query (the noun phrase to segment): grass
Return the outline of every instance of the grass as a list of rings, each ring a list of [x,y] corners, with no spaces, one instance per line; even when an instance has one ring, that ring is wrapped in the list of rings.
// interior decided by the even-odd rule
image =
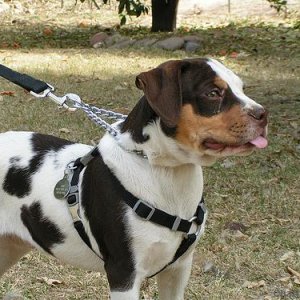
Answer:
[[[283,22],[280,26],[267,22],[255,26],[249,22],[236,22],[225,26],[213,25],[205,29],[201,24],[184,32],[183,28],[178,34],[200,34],[203,39],[204,48],[191,56],[213,56],[237,72],[246,81],[246,93],[270,110],[269,147],[248,157],[226,159],[204,169],[206,202],[210,212],[206,233],[197,247],[192,274],[186,293],[186,299],[237,299],[300,299],[300,286],[288,272],[287,267],[300,272],[300,208],[299,176],[300,172],[300,91],[299,86],[300,68],[298,23],[294,19]],[[87,28],[75,26],[75,20],[70,18],[70,24],[55,20],[50,21],[55,33],[51,36],[35,35],[39,29],[48,24],[40,14],[39,19],[28,21],[27,26],[16,25],[13,32],[8,18],[0,29],[0,62],[13,68],[49,82],[58,89],[57,94],[69,92],[77,93],[88,103],[126,113],[131,109],[140,95],[134,84],[135,75],[169,59],[179,59],[187,56],[183,51],[170,52],[148,49],[90,49],[86,47],[89,35],[98,29],[97,25]],[[105,276],[64,265],[45,255],[34,252],[27,255],[0,280],[0,298],[10,291],[18,291],[26,299],[108,299],[108,286]],[[86,143],[96,142],[104,132],[90,122],[81,112],[67,113],[56,108],[55,104],[46,100],[37,100],[13,85],[0,78],[0,91],[14,91],[13,96],[0,95],[0,124],[1,132],[8,130],[33,130]],[[143,299],[158,299],[155,281],[152,279],[144,283],[141,295]],[[147,31],[130,27],[122,31],[129,35],[142,37]],[[61,284],[53,286],[46,283],[43,277],[60,280]],[[233,222],[238,223],[242,233],[229,229]],[[248,54],[231,58],[232,51]],[[262,281],[261,287],[249,284]],[[59,131],[66,127],[70,133]],[[69,33],[61,36],[61,32]],[[18,46],[13,47],[16,40]]]

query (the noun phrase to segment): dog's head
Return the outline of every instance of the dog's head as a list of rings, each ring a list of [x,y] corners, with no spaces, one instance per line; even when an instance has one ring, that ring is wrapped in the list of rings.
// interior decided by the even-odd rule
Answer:
[[[169,61],[162,64],[156,68],[138,75],[136,79],[136,86],[143,91],[150,106],[160,119],[162,124],[169,129],[170,135],[174,140],[180,144],[183,150],[188,150],[199,154],[208,160],[231,155],[248,155],[256,148],[263,148],[267,146],[266,134],[267,118],[267,112],[263,107],[245,95],[243,91],[243,84],[240,78],[218,61],[211,59],[185,59],[187,60]]]

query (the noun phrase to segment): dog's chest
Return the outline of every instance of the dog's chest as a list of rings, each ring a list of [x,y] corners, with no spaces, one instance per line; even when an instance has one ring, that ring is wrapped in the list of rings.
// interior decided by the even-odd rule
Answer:
[[[190,165],[172,168],[167,168],[151,166],[147,161],[125,152],[120,152],[120,149],[106,144],[101,144],[100,148],[102,151],[103,159],[112,172],[116,175],[123,187],[138,198],[170,214],[178,216],[185,219],[190,219],[194,214],[202,195],[203,183],[201,168]],[[131,208],[126,207],[124,220],[137,270],[148,276],[152,275],[162,268],[172,260],[179,246],[183,239],[183,234],[141,219],[135,214]],[[191,230],[196,231],[195,226]]]

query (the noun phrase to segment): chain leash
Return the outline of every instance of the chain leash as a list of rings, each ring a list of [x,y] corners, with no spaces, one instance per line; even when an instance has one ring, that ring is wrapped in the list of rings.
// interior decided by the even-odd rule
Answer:
[[[107,122],[100,117],[101,116],[111,119],[118,120],[125,120],[127,116],[120,113],[118,113],[108,110],[98,108],[94,106],[91,106],[85,103],[81,102],[75,101],[69,98],[68,100],[73,102],[73,106],[74,108],[78,108],[84,111],[89,119],[99,126],[101,127],[111,135],[115,137],[119,135],[119,131],[115,129],[112,125]]]

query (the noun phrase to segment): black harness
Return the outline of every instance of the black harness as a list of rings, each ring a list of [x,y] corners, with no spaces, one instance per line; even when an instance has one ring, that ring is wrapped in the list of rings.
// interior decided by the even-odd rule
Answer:
[[[144,201],[137,198],[127,190],[124,198],[124,202],[135,212],[137,216],[146,221],[149,221],[161,226],[166,227],[175,232],[182,232],[184,235],[183,239],[173,258],[170,262],[157,272],[149,277],[153,277],[175,262],[178,259],[194,244],[199,234],[203,224],[206,211],[204,203],[204,198],[202,197],[200,202],[194,215],[190,220],[183,219],[177,216],[169,214],[164,211],[154,207]],[[85,168],[92,159],[100,155],[98,148],[96,147],[86,155],[76,160],[72,166],[73,172],[69,179],[70,185],[69,191],[65,196],[73,218],[75,228],[82,239],[91,250],[95,253],[92,247],[88,236],[85,231],[83,224],[80,217],[79,204],[79,193],[78,184],[81,171]],[[197,230],[193,233],[189,233],[194,222],[197,226]],[[96,253],[98,257],[102,258]]]

